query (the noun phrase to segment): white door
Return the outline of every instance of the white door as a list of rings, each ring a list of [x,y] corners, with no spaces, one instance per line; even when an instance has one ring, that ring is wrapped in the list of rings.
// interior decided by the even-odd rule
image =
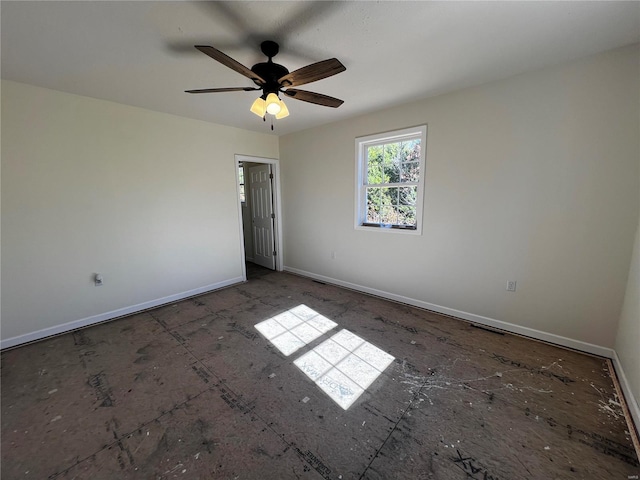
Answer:
[[[272,190],[271,164],[263,164],[258,166],[249,167],[250,187],[250,202],[252,226],[254,255],[254,262],[267,268],[275,270],[274,222],[274,216]]]

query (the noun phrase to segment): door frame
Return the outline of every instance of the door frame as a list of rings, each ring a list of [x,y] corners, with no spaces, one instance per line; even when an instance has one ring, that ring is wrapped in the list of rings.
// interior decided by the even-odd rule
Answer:
[[[238,221],[240,242],[242,278],[246,282],[246,259],[244,241],[244,229],[242,217],[242,207],[240,199],[239,173],[239,166],[241,162],[246,162],[271,165],[272,172],[274,176],[273,191],[273,210],[275,214],[274,227],[274,237],[276,246],[275,267],[276,271],[283,271],[283,265],[282,215],[281,200],[280,164],[278,159],[251,156],[239,154],[235,154],[234,159],[236,183],[236,194],[238,209]]]

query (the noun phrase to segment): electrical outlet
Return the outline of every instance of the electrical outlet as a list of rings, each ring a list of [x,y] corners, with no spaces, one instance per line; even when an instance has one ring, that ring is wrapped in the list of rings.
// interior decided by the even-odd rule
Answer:
[[[514,280],[508,280],[507,283],[506,290],[509,291],[515,292],[516,290],[516,281]]]

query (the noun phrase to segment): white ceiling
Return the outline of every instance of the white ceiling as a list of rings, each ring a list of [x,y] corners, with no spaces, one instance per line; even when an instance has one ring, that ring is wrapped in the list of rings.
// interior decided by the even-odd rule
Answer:
[[[1,1],[1,27],[2,78],[58,90],[270,134],[269,125],[248,111],[258,92],[219,93],[192,95],[182,92],[187,89],[253,85],[251,81],[194,49],[195,44],[212,45],[249,67],[265,59],[259,51],[260,41],[270,39],[281,43],[280,53],[274,60],[291,70],[334,56],[346,66],[347,72],[301,87],[345,100],[337,110],[285,98],[291,114],[289,118],[276,121],[274,134],[283,134],[540,68],[640,41],[640,2],[598,2],[407,2],[273,2],[37,1]]]

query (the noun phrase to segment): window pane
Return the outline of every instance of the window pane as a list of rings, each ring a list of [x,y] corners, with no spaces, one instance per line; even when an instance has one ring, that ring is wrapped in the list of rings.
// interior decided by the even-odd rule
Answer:
[[[408,161],[408,157],[411,151],[410,142],[402,142],[400,144],[398,160],[402,163]]]
[[[245,196],[244,177],[244,166],[239,164],[238,169],[239,187],[240,195],[240,199],[243,204],[246,200]]]
[[[399,164],[395,162],[390,161],[383,164],[384,170],[384,183],[398,183],[400,180],[400,169]]]
[[[401,182],[419,182],[419,162],[410,162],[401,164]]]
[[[421,147],[419,139],[415,139],[404,143],[406,152],[405,161],[410,162],[419,161],[420,155],[420,149]]]
[[[373,188],[369,187],[366,189],[367,193],[367,205],[380,205],[381,201],[381,189],[379,188]]]
[[[366,184],[379,184],[383,183],[383,170],[382,163],[372,163],[368,165],[367,172],[367,179]]]
[[[399,205],[415,205],[417,198],[417,186],[413,186],[409,187],[399,187]]]
[[[382,162],[383,158],[383,145],[376,145],[374,146],[369,146],[367,149],[367,160],[369,164],[378,164]]]
[[[371,205],[367,207],[367,217],[366,222],[371,223],[380,223],[380,207]]]
[[[384,146],[384,161],[389,162],[398,163],[400,156],[400,143],[389,143]]]
[[[382,205],[398,205],[398,193],[399,187],[385,187],[381,189],[382,197]]]
[[[381,215],[380,223],[389,224],[398,224],[398,214],[397,207],[395,206],[384,205],[381,209],[380,215]]]
[[[398,206],[399,216],[399,224],[414,226],[416,225],[416,207],[412,206]]]
[[[383,183],[383,169],[382,165],[383,161],[383,152],[384,150],[383,145],[376,145],[367,147],[367,179],[366,183],[371,184],[378,184]]]
[[[419,173],[420,139],[415,139],[408,141],[391,143],[371,146],[367,147],[367,178],[365,183],[371,185],[386,183],[419,182]]]

